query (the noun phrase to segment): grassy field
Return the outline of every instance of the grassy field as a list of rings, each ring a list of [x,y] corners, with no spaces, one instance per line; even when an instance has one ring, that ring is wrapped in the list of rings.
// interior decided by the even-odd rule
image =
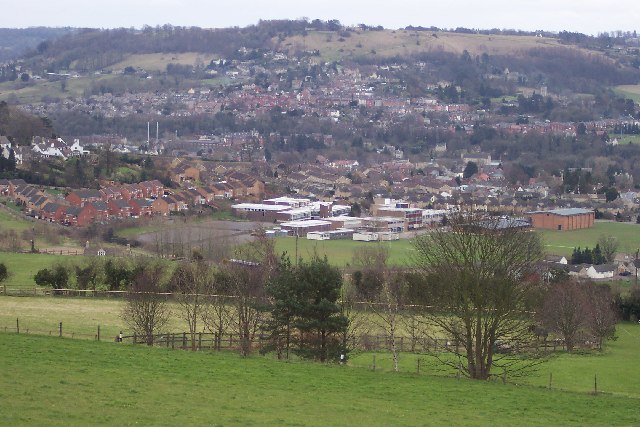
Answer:
[[[636,103],[640,103],[640,85],[620,85],[614,87],[614,91],[618,94],[627,98],[633,99]]]
[[[501,425],[634,425],[640,423],[640,414],[637,410],[638,399],[602,394],[598,396],[538,388],[405,374],[395,374],[341,366],[299,362],[285,363],[261,357],[240,358],[230,353],[195,353],[147,347],[0,333],[0,410],[7,425],[54,425],[121,424],[163,425],[187,424],[228,425]]]
[[[5,264],[10,274],[9,278],[2,284],[9,288],[32,288],[36,286],[33,278],[38,270],[49,267],[58,262],[76,262],[76,257],[60,255],[44,254],[29,254],[5,252],[0,252],[0,262]]]
[[[594,227],[586,229],[559,232],[552,230],[546,230],[540,231],[544,240],[548,253],[567,256],[571,255],[574,247],[579,247],[583,248],[587,247],[594,248],[597,243],[598,238],[603,235],[616,237],[620,243],[618,253],[624,253],[635,254],[636,250],[640,248],[640,225],[632,223],[625,223],[596,221]]]

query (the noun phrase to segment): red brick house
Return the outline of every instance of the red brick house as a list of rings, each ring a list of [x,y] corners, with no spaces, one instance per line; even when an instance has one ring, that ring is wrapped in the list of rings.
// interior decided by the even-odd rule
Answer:
[[[132,214],[132,208],[128,200],[120,199],[116,200],[112,200],[107,203],[109,210],[109,214],[112,216],[121,217],[119,218],[130,217]]]
[[[153,210],[152,201],[147,199],[132,199],[128,201],[132,209],[132,215],[137,217],[148,216],[153,216]]]
[[[93,202],[89,204],[95,209],[95,220],[100,221],[104,221],[108,220],[110,215],[109,211],[109,207],[108,204],[103,201],[96,201],[98,202]]]
[[[39,212],[39,217],[44,220],[52,222],[61,222],[61,219],[65,211],[66,207],[57,203],[51,202],[45,205]]]
[[[152,209],[153,213],[157,213],[163,215],[163,216],[167,216],[171,210],[170,201],[170,200],[166,198],[166,196],[158,198],[152,202]]]
[[[143,198],[144,194],[143,188],[137,184],[124,184],[121,188],[121,194],[122,192],[123,199],[127,200]]]
[[[92,205],[88,204],[82,207],[71,206],[66,208],[61,218],[61,223],[72,226],[85,226],[90,224],[93,220],[95,216],[95,209]]]
[[[121,199],[122,195],[120,187],[114,186],[110,186],[102,189],[100,191],[103,196],[103,201],[107,202],[111,200]]]
[[[156,198],[164,196],[164,185],[160,181],[156,180],[150,181],[144,181],[139,184],[143,191],[143,197],[148,198]]]
[[[95,202],[103,200],[103,195],[98,190],[86,189],[82,189],[78,190],[75,190],[67,195],[66,199],[72,206],[81,207],[88,203]]]

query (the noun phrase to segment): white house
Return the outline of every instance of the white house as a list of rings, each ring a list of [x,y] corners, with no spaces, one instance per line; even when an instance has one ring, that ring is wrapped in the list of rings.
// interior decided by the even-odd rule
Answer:
[[[78,139],[74,139],[74,144],[70,146],[61,138],[57,138],[56,140],[49,140],[42,138],[40,142],[33,141],[32,150],[35,154],[45,158],[56,157],[66,160],[73,156],[81,156],[90,153],[82,147]]]

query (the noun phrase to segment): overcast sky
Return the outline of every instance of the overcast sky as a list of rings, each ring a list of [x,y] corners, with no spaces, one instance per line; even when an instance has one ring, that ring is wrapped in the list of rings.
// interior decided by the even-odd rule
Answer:
[[[529,30],[576,31],[595,35],[604,31],[622,30],[627,31],[640,30],[640,6],[637,0],[454,0],[449,1],[415,0],[232,0],[108,0],[100,2],[93,0],[67,0],[60,2],[49,0],[0,0],[0,27],[60,26],[105,28],[154,26],[165,24],[219,28],[255,24],[261,19],[294,19],[305,17],[312,19],[338,19],[344,24],[382,25],[386,28],[400,28],[408,25],[447,28],[463,27],[487,29],[492,28]]]

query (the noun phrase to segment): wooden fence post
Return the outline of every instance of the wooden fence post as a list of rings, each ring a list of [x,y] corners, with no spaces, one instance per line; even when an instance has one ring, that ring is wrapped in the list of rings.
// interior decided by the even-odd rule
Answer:
[[[202,332],[199,332],[198,335],[198,350],[201,351],[202,341]]]
[[[594,394],[597,394],[598,393],[597,386],[597,374],[595,374],[594,377]]]
[[[376,356],[374,353],[373,357],[373,361],[372,370],[375,371],[376,369]]]
[[[171,342],[172,340],[171,348],[174,349],[175,349],[175,333],[172,333],[174,334],[170,334],[172,335],[172,338]]]
[[[19,318],[16,318],[16,330],[18,334],[20,333],[19,328]]]
[[[549,377],[549,389],[553,388],[552,387],[552,372],[550,372]]]
[[[59,325],[59,337],[62,337],[62,322],[60,322]]]
[[[97,340],[100,341],[100,325],[98,325],[97,330]]]
[[[136,332],[134,332],[133,339],[133,343],[136,344],[137,344],[137,336]]]
[[[187,346],[186,341],[186,332],[183,332],[183,341],[182,348],[185,349],[186,349]]]
[[[419,376],[420,372],[420,363],[421,359],[419,358],[417,358],[417,373]]]

